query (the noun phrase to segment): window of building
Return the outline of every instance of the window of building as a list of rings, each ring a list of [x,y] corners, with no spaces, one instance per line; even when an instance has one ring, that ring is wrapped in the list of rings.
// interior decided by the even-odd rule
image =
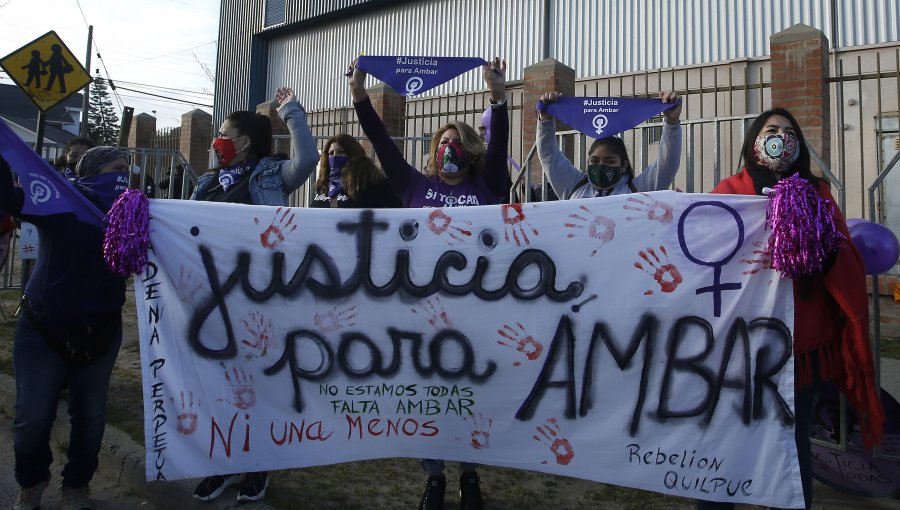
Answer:
[[[265,27],[270,27],[276,25],[285,23],[285,0],[266,0],[265,5]]]

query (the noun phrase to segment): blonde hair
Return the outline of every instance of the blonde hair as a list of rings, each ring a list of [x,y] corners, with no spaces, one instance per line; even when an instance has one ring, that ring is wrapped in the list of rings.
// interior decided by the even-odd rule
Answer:
[[[363,147],[355,138],[345,133],[339,133],[328,139],[325,144],[320,157],[316,182],[316,191],[323,194],[328,192],[329,170],[328,152],[331,146],[336,143],[343,148],[348,158],[347,164],[341,169],[341,180],[345,193],[352,199],[356,199],[360,191],[366,188],[369,183],[386,179],[386,174],[367,156]]]
[[[472,176],[477,176],[484,170],[486,155],[486,148],[483,140],[476,130],[467,124],[459,121],[455,121],[442,126],[434,135],[431,142],[427,167],[426,175],[430,177],[438,174],[440,169],[437,163],[437,153],[441,138],[446,131],[452,128],[457,130],[460,135],[462,147],[466,153],[468,158],[468,166],[467,175]]]

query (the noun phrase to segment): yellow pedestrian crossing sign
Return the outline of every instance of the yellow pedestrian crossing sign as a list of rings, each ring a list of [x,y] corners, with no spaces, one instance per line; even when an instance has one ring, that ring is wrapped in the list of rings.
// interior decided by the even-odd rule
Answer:
[[[51,31],[1,59],[0,66],[29,97],[40,110],[45,112],[69,96],[79,91],[92,81],[90,75],[54,31]]]

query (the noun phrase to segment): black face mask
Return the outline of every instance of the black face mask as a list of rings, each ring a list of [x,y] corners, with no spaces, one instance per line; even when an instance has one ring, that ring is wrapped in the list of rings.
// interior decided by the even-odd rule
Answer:
[[[587,169],[588,179],[592,185],[599,189],[607,189],[611,188],[620,180],[623,173],[622,168],[618,167],[599,164],[588,165]]]

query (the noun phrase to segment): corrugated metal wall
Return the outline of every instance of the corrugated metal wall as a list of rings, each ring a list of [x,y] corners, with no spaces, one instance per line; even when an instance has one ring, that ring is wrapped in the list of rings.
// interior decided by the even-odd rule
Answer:
[[[249,69],[251,57],[251,34],[260,31],[264,22],[264,0],[222,0],[220,11],[213,120],[215,130],[227,114],[237,110],[246,110],[249,106],[248,96],[251,84]]]
[[[900,3],[895,0],[674,0],[550,0],[550,55],[575,69],[580,78],[769,55],[769,36],[799,22],[821,29],[831,41],[834,31],[841,47],[900,40]],[[288,21],[305,20],[315,26],[270,40],[266,89],[271,92],[283,83],[296,84],[309,110],[331,108],[348,104],[348,95],[340,73],[351,58],[359,54],[391,54],[504,57],[510,62],[509,80],[521,79],[524,67],[541,60],[544,34],[544,0],[425,0],[384,7],[384,1],[302,2],[288,0]],[[475,70],[427,94],[436,95],[482,89],[484,84]],[[373,2],[372,12],[315,25],[315,18],[327,12],[326,4],[334,10]],[[833,28],[832,10],[838,25]]]
[[[308,110],[315,110],[349,104],[349,93],[343,73],[351,60],[361,53],[372,55],[427,55],[499,57],[507,58],[510,66],[508,80],[521,79],[524,67],[541,59],[541,17],[533,13],[541,13],[542,0],[518,0],[507,2],[488,0],[461,0],[452,2],[442,1],[416,2],[375,11],[363,19],[355,18],[332,22],[313,30],[276,39],[269,44],[268,90],[272,91],[282,84],[294,84]],[[437,95],[485,88],[479,70],[474,70],[433,90],[429,95]]]
[[[592,76],[716,62],[733,59],[765,56],[769,54],[769,36],[799,22],[821,29],[829,40],[843,47],[895,41],[900,37],[900,3],[895,0],[791,0],[641,0],[626,2],[611,0],[571,0],[553,2],[553,22],[550,27],[554,56],[577,70],[580,76]]]

